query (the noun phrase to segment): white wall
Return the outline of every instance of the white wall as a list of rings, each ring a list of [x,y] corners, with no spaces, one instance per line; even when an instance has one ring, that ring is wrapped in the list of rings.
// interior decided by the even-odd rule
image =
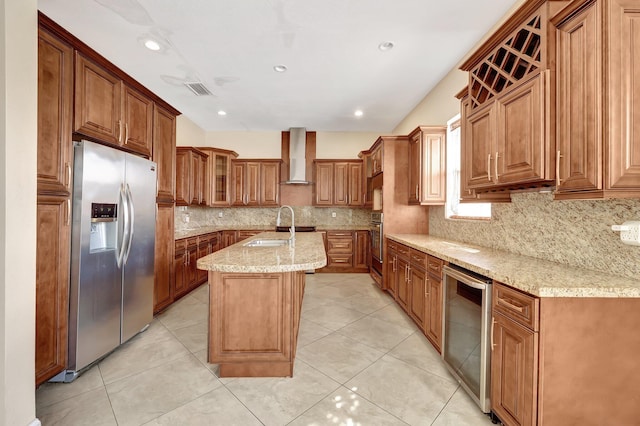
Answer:
[[[177,146],[205,146],[206,142],[206,132],[194,123],[184,115],[177,116],[176,125],[176,142]]]
[[[34,367],[35,345],[35,276],[37,121],[37,0],[2,0],[0,11],[0,116],[0,170],[3,176],[0,189],[0,425],[28,425],[35,419]]]
[[[356,159],[359,152],[363,150],[369,149],[379,136],[379,133],[367,132],[317,132],[316,139],[316,158],[321,159],[348,159],[352,158]]]
[[[233,132],[206,132],[206,143],[202,146],[210,146],[232,150],[238,153],[240,158],[281,158],[281,131],[246,132],[241,131]],[[373,144],[378,137],[378,133],[364,132],[316,132],[316,158],[356,159],[360,151],[367,149]],[[187,142],[178,131],[178,145],[195,145]]]
[[[403,120],[393,131],[394,134],[405,135],[409,133],[419,125],[446,125],[447,121],[454,116],[460,111],[460,101],[454,97],[459,92],[468,84],[468,74],[459,70],[454,67],[438,84]]]

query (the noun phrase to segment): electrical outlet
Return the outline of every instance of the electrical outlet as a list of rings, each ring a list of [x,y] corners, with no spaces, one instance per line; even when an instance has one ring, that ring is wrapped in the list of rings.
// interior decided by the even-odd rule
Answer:
[[[336,212],[332,212],[331,215],[332,218],[336,218],[337,214],[336,216]]]
[[[219,212],[218,213],[218,217],[221,218],[223,217],[223,212],[221,211]]]
[[[613,225],[612,230],[620,232],[620,238],[623,243],[630,245],[640,246],[640,221],[627,221],[620,225]]]

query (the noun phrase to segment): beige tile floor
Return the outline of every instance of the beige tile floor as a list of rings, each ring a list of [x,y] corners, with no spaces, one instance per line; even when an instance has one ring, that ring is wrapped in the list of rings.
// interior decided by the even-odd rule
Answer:
[[[367,274],[316,274],[307,276],[294,378],[217,378],[217,366],[206,362],[208,287],[204,285],[173,305],[154,319],[148,330],[134,338],[69,384],[44,384],[36,391],[37,415],[44,425],[294,425],[298,426],[341,425],[491,425],[489,418],[482,413],[446,370],[438,354],[409,318],[388,295],[378,290]]]

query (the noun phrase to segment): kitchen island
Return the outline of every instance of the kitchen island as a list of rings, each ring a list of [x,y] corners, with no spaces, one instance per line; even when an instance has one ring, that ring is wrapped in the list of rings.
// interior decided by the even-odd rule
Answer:
[[[283,233],[265,232],[199,259],[197,263],[198,269],[208,270],[209,296],[210,305],[209,310],[208,362],[220,364],[220,377],[281,377],[292,376],[305,280],[305,272],[326,266],[326,258],[323,240],[320,233],[302,233],[295,236],[295,247],[288,244],[279,246],[249,246],[257,240],[282,240]]]

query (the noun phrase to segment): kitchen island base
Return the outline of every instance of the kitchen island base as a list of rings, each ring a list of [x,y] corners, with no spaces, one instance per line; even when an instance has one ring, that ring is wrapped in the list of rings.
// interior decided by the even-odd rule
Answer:
[[[208,362],[219,364],[220,368],[219,373],[220,377],[288,377],[292,376],[305,280],[305,271],[296,271],[276,273],[229,273],[209,270],[210,302]]]

